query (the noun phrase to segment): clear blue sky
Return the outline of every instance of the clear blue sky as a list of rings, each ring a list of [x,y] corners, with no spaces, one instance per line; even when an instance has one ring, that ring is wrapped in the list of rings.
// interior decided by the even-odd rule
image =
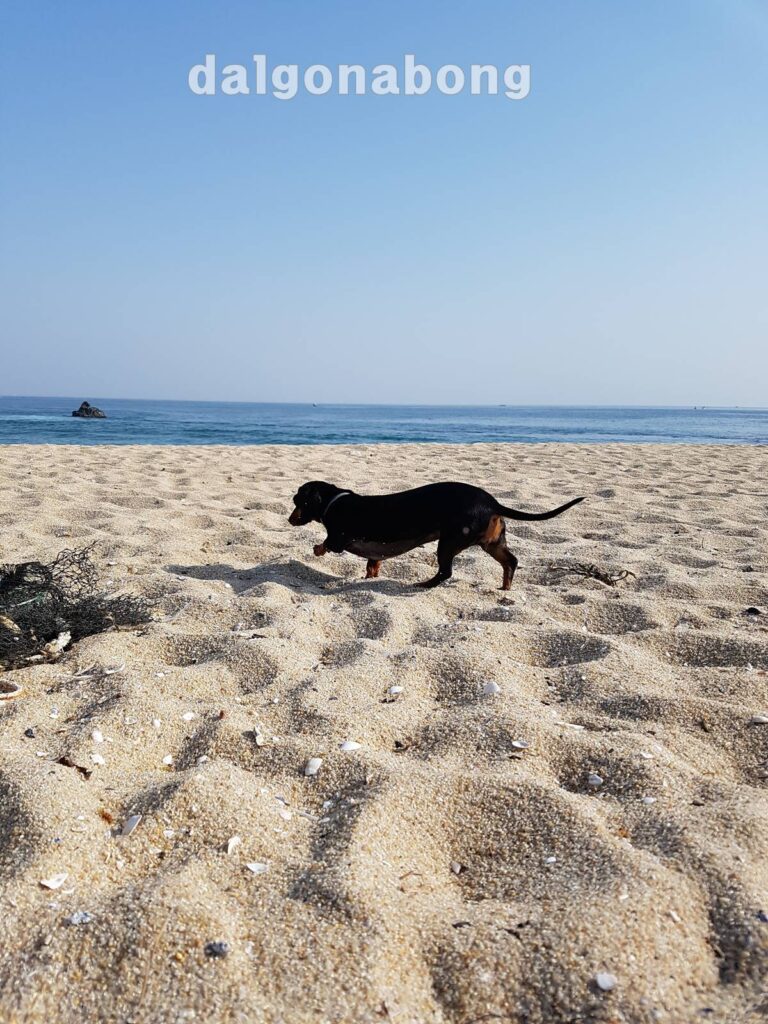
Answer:
[[[2,87],[0,393],[246,400],[768,405],[768,117],[768,8],[762,0],[472,0],[368,0],[364,2],[167,0],[144,2],[5,0],[0,28],[0,83]],[[531,63],[532,94],[520,103],[497,97],[318,97],[194,96],[187,87],[187,70],[212,52],[224,63],[245,63],[263,51],[273,63],[400,63],[407,52],[426,64]]]

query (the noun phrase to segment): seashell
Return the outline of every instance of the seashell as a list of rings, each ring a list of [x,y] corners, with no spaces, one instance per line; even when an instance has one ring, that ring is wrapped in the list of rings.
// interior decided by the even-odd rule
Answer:
[[[340,743],[340,750],[346,752],[350,752],[355,751],[361,748],[361,744],[355,741],[349,740]]]
[[[589,787],[598,788],[603,785],[604,780],[603,777],[596,773],[590,772],[587,779]]]
[[[242,844],[242,840],[239,835],[235,835],[230,838],[227,843],[226,850],[227,854],[230,855]]]
[[[93,730],[91,736],[93,742],[99,744],[104,742],[104,737],[102,733],[98,730]]]
[[[396,696],[400,694],[404,691],[404,687],[399,685],[394,685],[389,687],[388,692],[391,696]]]
[[[754,725],[768,725],[768,716],[764,715],[755,715],[749,719],[749,724]]]
[[[245,867],[254,874],[259,875],[268,872],[268,864],[263,862],[251,862],[245,864]]]
[[[70,643],[72,638],[70,631],[65,631],[60,633],[56,639],[46,644],[43,649],[48,656],[54,657],[63,651]]]
[[[288,821],[292,819],[293,815],[291,811],[284,808],[279,811],[280,817],[284,820]]]
[[[116,674],[122,672],[125,668],[125,661],[119,665],[115,666],[111,666],[104,669],[104,675],[110,676],[108,675]]]
[[[484,684],[483,689],[484,695],[489,696],[494,696],[501,692],[501,687],[494,681],[489,681]]]
[[[106,763],[104,757],[97,753],[93,753],[90,755],[93,763],[99,765],[103,765]]]
[[[126,820],[122,828],[121,835],[124,836],[129,836],[136,828],[142,820],[142,814],[134,814]]]
[[[656,798],[652,796],[644,796],[640,799],[642,803],[648,805],[654,804],[656,802]]]
[[[450,863],[450,868],[453,874],[460,875],[464,869],[464,866],[459,862],[454,861]]]
[[[41,880],[39,884],[48,889],[55,890],[60,888],[68,878],[68,872],[63,872],[54,875],[49,878]]]
[[[510,744],[513,748],[518,750],[522,750],[529,749],[530,745],[527,741],[521,740],[515,740]]]
[[[6,629],[18,636],[22,633],[21,629],[15,621],[4,615],[0,614],[0,624]]]
[[[647,760],[653,759],[654,755],[649,752],[645,751],[639,751],[639,755],[642,759]]]
[[[264,745],[266,741],[264,735],[260,732],[256,730],[255,737],[256,746],[260,747]]]
[[[322,758],[314,757],[308,760],[305,766],[304,775],[309,777],[317,775],[321,767],[323,762]]]
[[[196,713],[191,711],[183,713],[182,717],[184,721],[191,721],[197,717]]]
[[[557,862],[557,857],[553,855],[551,856],[546,857],[544,863],[549,864],[553,864]]]
[[[152,721],[152,725],[156,728],[158,729],[160,728],[162,723],[160,719],[155,717]]]
[[[10,682],[2,681],[0,684],[0,699],[10,699],[16,697],[22,692],[22,688],[19,684]]]
[[[162,763],[167,766],[171,766],[173,763],[173,756],[170,754],[167,755],[162,758]]]
[[[608,992],[612,991],[617,986],[617,980],[615,976],[608,972],[598,972],[595,977],[595,981],[597,986],[601,991]]]
[[[77,911],[65,919],[65,920],[68,925],[77,926],[90,923],[92,919],[92,915],[86,911]]]

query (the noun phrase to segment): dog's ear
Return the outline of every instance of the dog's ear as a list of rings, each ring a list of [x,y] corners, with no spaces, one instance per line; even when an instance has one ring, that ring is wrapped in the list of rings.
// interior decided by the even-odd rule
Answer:
[[[301,495],[300,504],[306,512],[313,515],[322,513],[325,503],[324,488],[320,482],[313,481],[306,484],[300,489],[299,494]]]

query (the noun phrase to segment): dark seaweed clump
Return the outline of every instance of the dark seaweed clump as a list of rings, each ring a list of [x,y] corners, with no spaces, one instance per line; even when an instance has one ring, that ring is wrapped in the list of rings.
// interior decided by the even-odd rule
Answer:
[[[113,628],[137,626],[150,620],[151,606],[145,599],[129,595],[109,595],[99,588],[99,574],[92,560],[92,546],[81,549],[63,551],[51,562],[46,564],[36,561],[0,566],[0,670],[18,668],[31,663],[54,660],[60,653],[58,639],[69,632],[71,638],[66,645]]]

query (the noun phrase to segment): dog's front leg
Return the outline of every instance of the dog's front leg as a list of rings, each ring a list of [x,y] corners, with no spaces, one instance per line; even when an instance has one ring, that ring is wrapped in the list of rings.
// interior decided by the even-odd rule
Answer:
[[[329,552],[340,554],[344,552],[345,548],[345,541],[343,535],[333,535],[329,534],[321,544],[315,545],[313,553],[317,556],[321,556]]]

